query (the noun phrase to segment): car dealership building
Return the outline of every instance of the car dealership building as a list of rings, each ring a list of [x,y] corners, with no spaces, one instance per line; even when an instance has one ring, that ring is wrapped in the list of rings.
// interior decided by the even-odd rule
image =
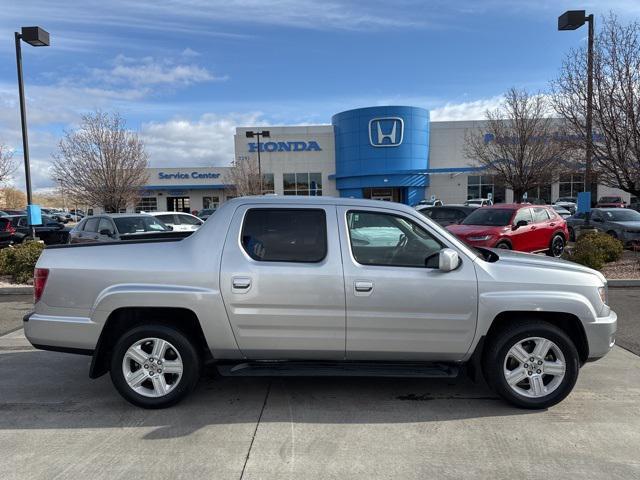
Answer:
[[[350,110],[333,115],[330,125],[262,127],[257,126],[237,127],[234,139],[236,160],[257,159],[259,149],[265,192],[281,195],[324,195],[396,201],[412,205],[435,196],[447,203],[461,203],[470,198],[491,197],[497,202],[514,201],[512,192],[497,184],[463,153],[466,135],[482,135],[486,141],[492,141],[491,136],[483,132],[483,121],[460,121],[430,122],[428,109],[407,106],[382,106]],[[233,194],[228,185],[227,167],[152,168],[138,210],[175,210],[190,211],[216,207]],[[582,175],[564,175],[555,183],[543,186],[527,194],[551,202],[560,197],[574,196],[584,188]],[[620,195],[629,203],[629,195],[618,190],[600,186],[597,195]],[[268,130],[269,136],[264,138],[248,137],[247,132]]]

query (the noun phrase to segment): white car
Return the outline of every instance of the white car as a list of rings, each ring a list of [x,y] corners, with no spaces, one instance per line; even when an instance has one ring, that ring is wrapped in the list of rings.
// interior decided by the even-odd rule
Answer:
[[[167,225],[172,227],[174,231],[195,231],[204,223],[201,219],[191,214],[180,212],[145,212],[146,214],[151,215],[157,218]]]
[[[561,197],[556,200],[553,204],[554,205],[562,207],[567,210],[573,215],[577,209],[577,199],[574,197]]]
[[[489,206],[493,205],[493,201],[491,199],[485,198],[477,198],[475,199],[470,199],[464,202],[465,207],[466,206],[473,206],[480,207]]]

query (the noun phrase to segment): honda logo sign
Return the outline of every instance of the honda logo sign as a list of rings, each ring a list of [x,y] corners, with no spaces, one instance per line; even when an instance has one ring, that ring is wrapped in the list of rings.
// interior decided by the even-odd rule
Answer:
[[[403,119],[399,117],[386,117],[382,118],[375,118],[369,121],[369,136],[370,144],[375,147],[392,147],[400,145],[403,141],[404,127]]]

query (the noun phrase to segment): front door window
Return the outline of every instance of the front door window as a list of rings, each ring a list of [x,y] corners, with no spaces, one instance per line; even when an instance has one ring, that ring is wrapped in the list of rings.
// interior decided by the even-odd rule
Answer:
[[[396,215],[376,212],[350,211],[347,216],[351,246],[354,257],[358,263],[365,265],[376,265],[414,267],[423,268],[427,259],[435,259],[434,255],[442,249],[443,245],[417,224],[410,220]]]

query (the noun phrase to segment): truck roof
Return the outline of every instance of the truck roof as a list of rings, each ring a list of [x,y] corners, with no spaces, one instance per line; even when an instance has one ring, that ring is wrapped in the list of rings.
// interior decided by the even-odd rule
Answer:
[[[226,205],[259,204],[273,204],[278,203],[284,205],[293,204],[298,205],[302,204],[315,205],[337,205],[359,207],[390,207],[394,209],[415,213],[416,210],[407,205],[402,204],[395,202],[388,202],[377,200],[360,199],[326,196],[292,196],[264,195],[262,196],[252,196],[238,197],[227,201],[222,204],[220,208]]]

